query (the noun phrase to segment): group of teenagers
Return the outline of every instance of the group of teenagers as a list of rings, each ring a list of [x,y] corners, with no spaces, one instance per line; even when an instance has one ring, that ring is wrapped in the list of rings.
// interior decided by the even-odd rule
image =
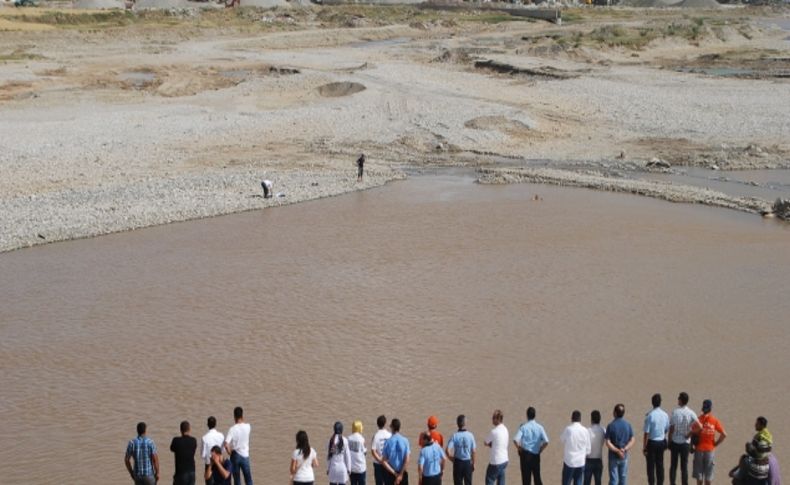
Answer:
[[[601,485],[604,466],[602,453],[608,453],[609,485],[627,485],[628,467],[632,448],[641,441],[649,485],[664,485],[664,452],[670,449],[669,483],[675,485],[679,470],[681,485],[688,485],[688,456],[693,455],[693,477],[699,485],[711,485],[714,476],[715,450],[727,436],[722,424],[712,413],[712,401],[705,399],[699,416],[688,407],[689,396],[683,391],[678,395],[678,406],[669,414],[662,410],[660,393],[652,396],[652,410],[645,415],[643,439],[637,438],[630,423],[625,420],[625,406],[619,403],[613,408],[613,420],[604,429],[599,410],[591,411],[589,427],[581,425],[581,412],[573,411],[570,423],[559,436],[563,446],[562,485]],[[400,434],[401,422],[396,418],[387,423],[386,416],[378,416],[376,430],[368,449],[362,421],[353,421],[351,435],[345,437],[343,423],[336,422],[326,448],[326,468],[329,485],[366,485],[368,450],[372,456],[375,485],[409,485],[408,467],[412,458],[409,440]],[[439,421],[434,415],[428,418],[427,427],[418,437],[417,474],[419,485],[441,485],[446,463],[452,462],[453,485],[471,485],[477,454],[475,436],[466,429],[466,416],[460,415],[456,418],[457,430],[446,443],[438,428]],[[249,424],[244,422],[242,408],[234,409],[235,423],[226,436],[217,431],[215,417],[208,418],[209,431],[203,436],[201,456],[204,462],[204,477],[207,485],[241,485],[242,475],[246,485],[253,485],[249,462]],[[734,485],[781,485],[781,476],[776,459],[771,452],[773,439],[764,417],[758,417],[755,424],[756,435],[747,444],[739,463],[728,473]],[[531,406],[527,410],[527,421],[520,425],[512,441],[519,456],[522,485],[542,485],[541,455],[549,443],[548,435],[536,418],[536,410]],[[137,438],[129,442],[126,455],[126,465],[136,485],[150,485],[159,480],[159,469],[155,445],[145,434],[145,423],[139,423]],[[510,439],[501,410],[495,410],[492,417],[493,427],[483,442],[491,451],[484,478],[486,485],[505,485]],[[290,480],[292,485],[315,485],[315,468],[320,467],[318,454],[303,429],[296,433],[296,445],[290,460]],[[198,443],[189,434],[189,422],[181,422],[181,436],[173,439],[170,450],[175,454],[176,470],[173,485],[195,485],[194,457]]]

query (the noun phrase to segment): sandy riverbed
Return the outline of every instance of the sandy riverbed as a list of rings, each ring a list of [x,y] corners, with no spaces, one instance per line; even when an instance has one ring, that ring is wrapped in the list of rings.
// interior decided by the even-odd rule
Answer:
[[[638,165],[657,156],[674,164],[725,167],[788,167],[790,85],[783,76],[790,50],[787,33],[765,21],[785,17],[786,11],[765,9],[669,10],[579,10],[567,15],[563,27],[544,22],[506,21],[490,13],[424,11],[412,8],[312,7],[264,11],[141,13],[0,9],[0,206],[0,251],[43,243],[316,198],[379,185],[403,176],[403,167],[430,164],[495,165],[503,160],[517,164],[535,160],[597,162],[618,157]],[[685,71],[748,64],[748,76],[724,77]],[[356,184],[353,162],[361,151],[369,155],[369,178]],[[285,197],[268,200],[260,198],[260,179],[271,178]],[[514,67],[509,74],[486,68],[492,63]]]

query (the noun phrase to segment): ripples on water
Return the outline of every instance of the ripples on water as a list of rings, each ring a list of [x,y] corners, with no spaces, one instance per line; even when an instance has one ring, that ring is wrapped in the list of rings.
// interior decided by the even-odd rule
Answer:
[[[421,177],[379,189],[310,203],[47,246],[0,255],[0,403],[0,419],[4,424],[3,482],[58,483],[95,482],[122,483],[127,479],[121,456],[138,420],[145,420],[160,449],[164,481],[173,470],[168,445],[182,418],[191,420],[195,436],[203,435],[206,416],[216,415],[223,432],[230,426],[233,406],[243,405],[253,426],[252,463],[257,480],[284,481],[296,429],[306,428],[316,449],[323,450],[334,420],[363,419],[370,438],[378,413],[402,417],[405,434],[414,441],[428,415],[438,414],[444,434],[450,435],[455,415],[464,412],[480,441],[487,430],[492,408],[501,407],[512,433],[532,403],[554,442],[547,451],[545,476],[552,477],[562,458],[558,437],[572,409],[600,409],[606,417],[615,401],[625,401],[636,428],[653,392],[663,392],[667,406],[678,390],[688,391],[696,408],[703,397],[712,397],[733,439],[719,455],[723,468],[736,459],[756,415],[766,414],[777,437],[790,431],[781,419],[787,394],[786,325],[790,307],[786,292],[790,254],[788,227],[730,211],[674,204],[622,195],[539,186],[477,187],[469,177]],[[632,467],[631,480],[642,484],[641,466]],[[780,462],[790,458],[779,448]],[[529,200],[538,192],[543,202]]]

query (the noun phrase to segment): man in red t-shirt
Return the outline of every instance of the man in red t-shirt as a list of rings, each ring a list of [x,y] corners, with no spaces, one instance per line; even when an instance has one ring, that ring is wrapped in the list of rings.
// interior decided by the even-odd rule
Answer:
[[[427,421],[428,431],[431,436],[433,441],[437,443],[440,447],[444,446],[443,436],[437,429],[439,422],[437,416],[430,416]],[[422,438],[424,433],[421,433],[418,439],[418,443],[421,448],[425,446]]]
[[[714,472],[714,450],[723,442],[727,435],[720,421],[711,414],[712,406],[712,402],[709,398],[703,401],[702,410],[702,414],[699,416],[698,421],[692,424],[690,434],[694,434],[698,436],[698,442],[695,449],[693,465],[693,476],[697,481],[697,485],[702,485],[704,480],[705,485],[710,485],[712,481]]]

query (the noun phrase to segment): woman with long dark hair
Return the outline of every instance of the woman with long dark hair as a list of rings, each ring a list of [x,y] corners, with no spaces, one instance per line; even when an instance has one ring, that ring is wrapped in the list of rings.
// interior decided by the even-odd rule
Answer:
[[[296,435],[296,447],[292,455],[290,467],[290,474],[293,485],[313,485],[315,480],[313,468],[319,467],[316,450],[310,447],[308,436],[304,430],[299,430]]]
[[[334,433],[330,439],[328,446],[328,454],[327,458],[328,464],[328,468],[327,472],[330,485],[346,485],[349,472],[351,467],[349,446],[348,439],[343,436],[343,426],[341,422],[334,423]]]

